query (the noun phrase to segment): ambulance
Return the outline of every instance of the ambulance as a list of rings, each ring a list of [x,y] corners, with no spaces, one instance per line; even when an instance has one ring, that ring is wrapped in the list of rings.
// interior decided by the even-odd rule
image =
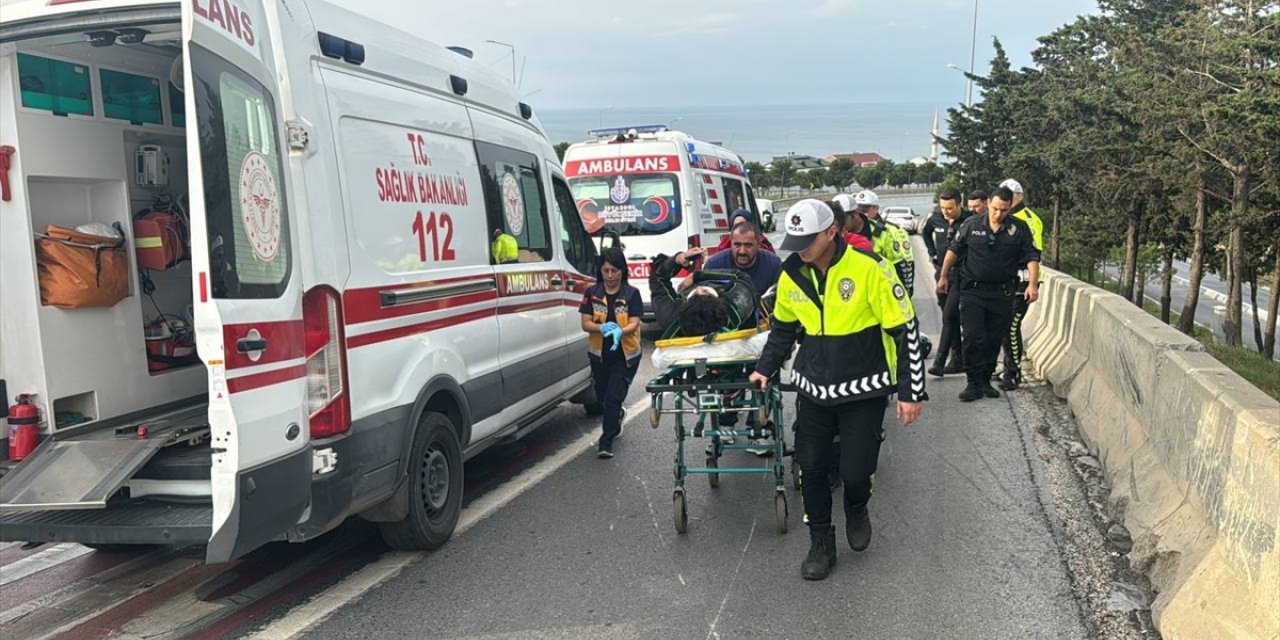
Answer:
[[[700,141],[682,132],[669,130],[665,125],[645,125],[592,130],[588,141],[573,144],[565,151],[565,170],[584,224],[602,246],[612,246],[609,237],[617,235],[628,261],[630,280],[638,281],[646,309],[646,319],[652,319],[652,308],[647,285],[652,258],[660,254],[672,255],[693,247],[706,247],[711,254],[729,233],[729,215],[738,208],[750,209],[759,221],[756,200],[742,157],[716,144]]]
[[[207,562],[226,562],[271,541],[313,539],[354,515],[376,523],[394,549],[432,549],[450,539],[463,502],[463,461],[497,443],[512,441],[550,419],[567,400],[596,409],[577,307],[594,271],[595,247],[583,227],[568,181],[530,106],[506,82],[458,48],[445,48],[321,0],[37,0],[5,5],[0,22],[0,144],[4,185],[0,213],[0,393],[14,438],[0,469],[0,540],[79,542],[92,546],[204,544]],[[515,239],[519,256],[496,265],[489,247],[501,235]]]

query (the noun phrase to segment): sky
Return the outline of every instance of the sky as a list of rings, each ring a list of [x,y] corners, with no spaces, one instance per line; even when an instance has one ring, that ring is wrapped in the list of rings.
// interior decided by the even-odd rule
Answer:
[[[797,104],[840,104],[870,102],[960,102],[964,93],[965,78],[946,64],[968,67],[975,0],[700,0],[472,0],[464,2],[385,0],[335,0],[338,4],[387,21],[435,43],[471,47],[477,60],[503,73],[511,74],[510,48],[485,43],[487,39],[516,46],[516,75],[530,103],[542,108],[599,108],[621,102],[636,106],[682,106]],[[1096,8],[1095,0],[978,0],[976,68],[985,69],[993,52],[992,37],[999,36],[1015,66],[1029,65],[1036,38]]]

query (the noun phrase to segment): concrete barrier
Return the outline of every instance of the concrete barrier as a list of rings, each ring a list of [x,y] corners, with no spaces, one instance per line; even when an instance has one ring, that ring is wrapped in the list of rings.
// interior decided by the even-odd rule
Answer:
[[[1024,325],[1028,356],[1059,397],[1066,398],[1088,447],[1100,459],[1111,487],[1111,500],[1135,540],[1130,562],[1148,577],[1158,594],[1151,612],[1165,639],[1280,638],[1280,405],[1206,353],[1202,345],[1115,295],[1047,268],[1040,301],[1033,305]]]

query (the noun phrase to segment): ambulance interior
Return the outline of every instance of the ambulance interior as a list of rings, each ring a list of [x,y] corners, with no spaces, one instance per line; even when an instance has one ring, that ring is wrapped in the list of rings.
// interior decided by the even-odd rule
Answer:
[[[187,162],[180,25],[175,23],[94,29],[14,42],[0,49],[0,113],[0,132],[16,130],[16,140],[0,140],[16,149],[10,180],[20,184],[6,210],[27,210],[26,220],[0,222],[4,255],[0,294],[5,300],[0,376],[6,379],[9,403],[20,393],[33,393],[49,440],[24,464],[13,465],[0,490],[0,508],[29,505],[35,508],[86,508],[142,498],[207,503],[211,452],[208,442],[206,369],[193,351],[193,272],[189,248]],[[51,226],[97,235],[122,234],[123,249],[115,254],[127,258],[127,295],[114,304],[68,308],[44,303],[44,278],[58,277],[44,266],[37,246]]]

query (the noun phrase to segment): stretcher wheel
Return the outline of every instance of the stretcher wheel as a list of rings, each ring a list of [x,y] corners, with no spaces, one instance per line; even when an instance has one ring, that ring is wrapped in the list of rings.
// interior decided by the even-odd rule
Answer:
[[[656,407],[652,407],[649,413],[649,419],[651,428],[656,429],[659,427],[660,419],[660,413]]]
[[[774,503],[777,528],[780,534],[785,534],[788,530],[787,522],[788,518],[788,509],[786,495],[784,491],[778,490],[775,494]]]
[[[684,492],[678,490],[673,493],[673,514],[676,531],[681,534],[685,533],[687,529],[687,512]]]
[[[791,474],[791,480],[792,488],[797,491],[801,491],[802,481],[802,476],[799,464],[798,463],[793,452],[791,456],[791,462],[790,466]]]
[[[707,474],[710,486],[710,487],[718,489],[720,477],[718,473],[711,473]],[[706,466],[709,468],[718,468],[718,458],[713,455],[706,456]]]

